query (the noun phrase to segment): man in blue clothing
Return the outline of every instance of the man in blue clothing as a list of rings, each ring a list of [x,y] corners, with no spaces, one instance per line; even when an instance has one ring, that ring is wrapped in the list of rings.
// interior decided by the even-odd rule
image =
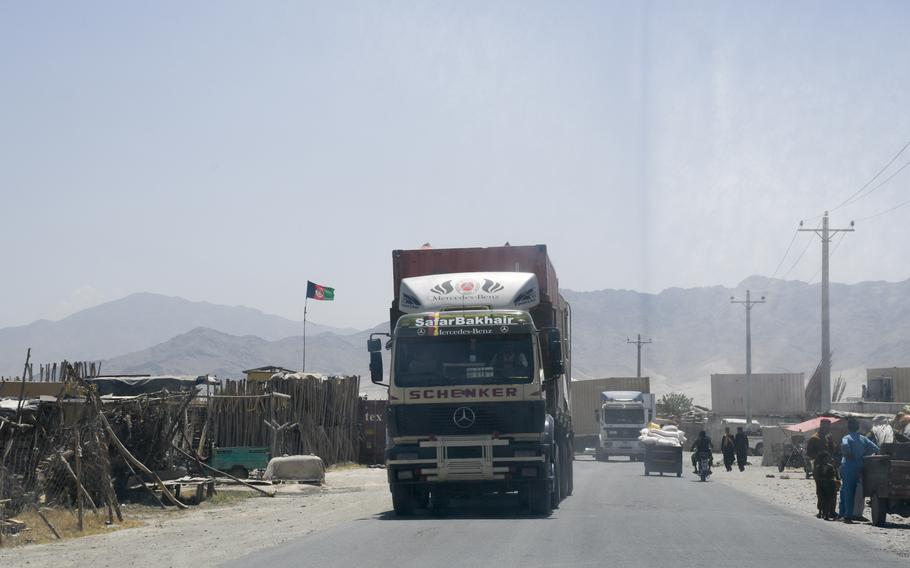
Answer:
[[[850,417],[847,424],[849,433],[842,438],[841,445],[842,460],[841,475],[843,484],[840,497],[840,515],[845,523],[852,524],[854,516],[854,500],[858,484],[862,477],[864,457],[878,452],[879,448],[875,443],[859,433],[859,422],[855,417]]]

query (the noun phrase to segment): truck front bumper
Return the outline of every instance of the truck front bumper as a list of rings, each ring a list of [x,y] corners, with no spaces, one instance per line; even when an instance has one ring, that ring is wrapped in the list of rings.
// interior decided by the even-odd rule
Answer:
[[[639,440],[614,440],[602,441],[599,449],[600,455],[615,456],[628,456],[633,457],[644,456],[644,446]]]
[[[438,484],[455,485],[463,483],[467,486],[481,486],[489,488],[509,488],[520,482],[549,479],[552,474],[547,467],[546,446],[540,442],[519,442],[502,437],[482,436],[445,436],[410,444],[397,444],[387,450],[387,471],[389,484]]]

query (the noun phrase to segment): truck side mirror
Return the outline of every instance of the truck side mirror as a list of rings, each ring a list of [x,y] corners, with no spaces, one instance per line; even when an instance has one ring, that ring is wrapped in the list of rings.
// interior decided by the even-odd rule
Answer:
[[[549,378],[554,378],[563,374],[565,369],[564,365],[561,334],[560,329],[553,328],[548,330],[546,337],[547,353],[547,364],[546,373]]]
[[[600,421],[600,411],[599,409],[595,409],[594,411],[595,419],[598,421]]]
[[[371,381],[376,384],[382,384],[383,376],[383,364],[381,351],[370,351],[370,363],[369,367],[371,376]]]
[[[381,352],[382,348],[382,341],[378,338],[371,338],[367,340],[368,347],[368,351],[371,353],[377,352]]]

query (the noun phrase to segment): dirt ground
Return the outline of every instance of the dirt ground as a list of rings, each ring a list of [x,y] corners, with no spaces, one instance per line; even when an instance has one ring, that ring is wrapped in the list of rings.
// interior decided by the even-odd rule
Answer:
[[[258,549],[277,545],[306,534],[352,520],[382,513],[391,508],[385,469],[357,468],[327,472],[325,485],[318,487],[306,485],[281,485],[275,498],[248,495],[250,489],[220,488],[218,499],[186,511],[171,510],[158,512],[152,509],[144,516],[142,526],[48,544],[31,545],[0,549],[0,565],[5,568],[53,566],[59,568],[91,566],[95,568],[134,566],[143,568],[156,566],[204,568],[251,553]]]
[[[791,469],[779,474],[777,467],[764,467],[757,465],[751,465],[742,473],[735,466],[733,472],[726,472],[722,465],[717,465],[710,480],[732,486],[741,491],[806,515],[806,522],[826,523],[834,525],[836,529],[860,535],[872,541],[884,550],[888,550],[904,558],[910,558],[910,518],[906,519],[896,515],[887,515],[888,524],[883,528],[876,527],[869,523],[856,523],[852,525],[821,520],[814,517],[817,512],[814,480],[806,479],[802,470]],[[868,519],[871,515],[867,500],[864,516]]]

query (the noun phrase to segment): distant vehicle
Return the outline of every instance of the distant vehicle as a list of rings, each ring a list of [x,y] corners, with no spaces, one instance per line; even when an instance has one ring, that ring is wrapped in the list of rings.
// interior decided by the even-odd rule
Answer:
[[[598,447],[595,451],[595,458],[599,461],[608,461],[611,456],[628,456],[631,462],[643,459],[645,454],[644,444],[638,440],[640,433],[655,417],[656,402],[654,393],[644,393],[637,391],[606,391],[601,393],[601,406],[596,412],[600,427]]]
[[[516,491],[534,514],[548,514],[573,490],[574,441],[569,399],[571,342],[570,307],[558,290],[556,274],[544,245],[481,248],[393,250],[393,285],[397,295],[390,309],[391,339],[385,348],[390,349],[387,472],[395,514],[410,515],[415,508],[442,507],[451,496]],[[373,333],[368,343],[372,382],[383,385],[382,341]]]
[[[763,437],[762,426],[758,421],[752,420],[751,426],[747,424],[747,420],[740,418],[724,418],[721,423],[725,427],[729,427],[734,435],[738,427],[743,427],[749,441],[749,446],[750,454],[756,456],[761,456],[763,453]]]

